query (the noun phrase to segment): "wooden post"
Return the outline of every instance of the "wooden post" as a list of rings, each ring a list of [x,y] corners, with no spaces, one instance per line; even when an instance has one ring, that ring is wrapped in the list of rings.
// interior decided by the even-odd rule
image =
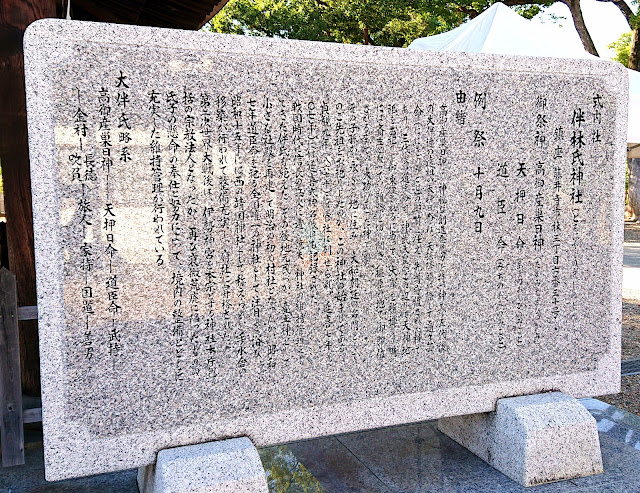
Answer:
[[[0,159],[2,166],[7,222],[7,234],[9,257],[9,266],[16,276],[18,303],[22,306],[36,306],[35,275],[29,158],[28,153],[25,92],[24,84],[23,35],[27,26],[37,19],[56,16],[56,0],[0,0]],[[20,338],[22,387],[27,394],[38,395],[40,391],[39,356],[37,325],[34,321],[21,323]]]
[[[15,276],[3,266],[0,270],[0,420],[0,435],[2,455],[2,463],[4,467],[24,464],[24,444],[21,383],[20,372],[20,352],[18,330],[18,318]]]

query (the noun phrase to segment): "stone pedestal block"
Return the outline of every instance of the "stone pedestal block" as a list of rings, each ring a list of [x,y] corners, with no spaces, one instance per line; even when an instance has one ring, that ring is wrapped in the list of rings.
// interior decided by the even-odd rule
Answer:
[[[158,454],[156,464],[143,467],[138,469],[138,485],[141,493],[267,493],[268,489],[264,470],[256,448],[247,437],[244,437],[162,450]]]
[[[500,399],[494,412],[439,419],[439,430],[521,485],[528,486],[602,473],[603,469],[596,421],[584,407],[574,398],[559,392]]]

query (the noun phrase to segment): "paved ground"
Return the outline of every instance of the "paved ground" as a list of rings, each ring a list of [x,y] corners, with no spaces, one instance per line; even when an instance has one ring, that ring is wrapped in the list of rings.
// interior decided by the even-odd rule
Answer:
[[[640,493],[640,418],[595,399],[585,399],[581,401],[597,420],[605,470],[604,474],[528,488],[521,487],[439,432],[434,421],[337,436],[260,449],[260,455],[269,479],[270,491],[280,493],[415,493],[606,493]],[[0,493],[138,493],[133,470],[53,483],[44,483],[41,435],[31,431],[26,448],[27,465],[4,469],[0,475]]]
[[[622,339],[622,359],[625,360],[640,357],[640,223],[625,223],[624,259],[623,264],[623,316]],[[640,374],[622,378],[622,392],[616,395],[599,397],[604,401],[640,416]]]

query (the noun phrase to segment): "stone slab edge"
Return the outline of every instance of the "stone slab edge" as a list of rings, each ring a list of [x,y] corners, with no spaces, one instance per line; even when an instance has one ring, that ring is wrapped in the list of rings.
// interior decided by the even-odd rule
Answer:
[[[246,435],[258,446],[452,416],[492,411],[498,398],[557,390],[576,397],[587,397],[620,392],[621,301],[624,189],[627,126],[628,76],[623,66],[614,62],[433,52],[429,53],[413,50],[272,39],[44,18],[30,25],[24,35],[25,69],[32,190],[39,323],[46,478],[52,480],[143,466],[154,462],[160,449]],[[603,355],[594,371],[428,392],[367,399],[264,415],[188,425],[172,429],[95,440],[80,423],[66,421],[64,367],[64,315],[62,305],[62,264],[56,158],[54,137],[53,68],[72,58],[75,43],[135,47],[154,47],[162,49],[243,53],[262,57],[322,59],[341,62],[423,66],[427,69],[445,67],[482,72],[556,73],[589,75],[606,79],[612,92],[618,95],[614,149],[608,159],[614,161],[613,233],[609,252],[611,307],[609,352]]]

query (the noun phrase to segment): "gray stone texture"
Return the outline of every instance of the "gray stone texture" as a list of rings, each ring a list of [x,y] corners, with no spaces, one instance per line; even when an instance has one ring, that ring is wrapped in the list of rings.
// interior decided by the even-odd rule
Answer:
[[[158,453],[157,464],[138,469],[138,485],[141,493],[267,493],[268,489],[264,470],[257,450],[248,438],[244,437],[162,450]]]
[[[622,492],[637,493],[640,489],[640,417],[594,399],[579,400],[597,419],[605,473],[527,488],[519,485],[437,430],[437,421],[432,421],[307,440],[287,445],[278,445],[257,449],[267,473],[270,491],[276,493],[284,490],[311,491],[324,490],[328,493],[408,493],[532,493],[581,493]],[[25,465],[4,469],[0,479],[0,491],[27,493],[138,493],[135,469],[61,481],[53,484],[45,482],[41,431],[25,436]]]
[[[474,453],[507,476],[524,486],[529,486],[603,473],[603,468],[596,420],[581,403],[574,398],[558,392],[499,399],[494,412],[444,418],[440,419],[438,425],[439,430]]]
[[[257,446],[443,417],[492,411],[498,398],[557,389],[575,397],[618,392],[627,79],[623,67],[609,62],[430,53],[407,50],[239,37],[50,19],[37,22],[25,33],[25,58],[33,196],[47,478],[58,479],[152,464],[161,449],[247,435]]]

